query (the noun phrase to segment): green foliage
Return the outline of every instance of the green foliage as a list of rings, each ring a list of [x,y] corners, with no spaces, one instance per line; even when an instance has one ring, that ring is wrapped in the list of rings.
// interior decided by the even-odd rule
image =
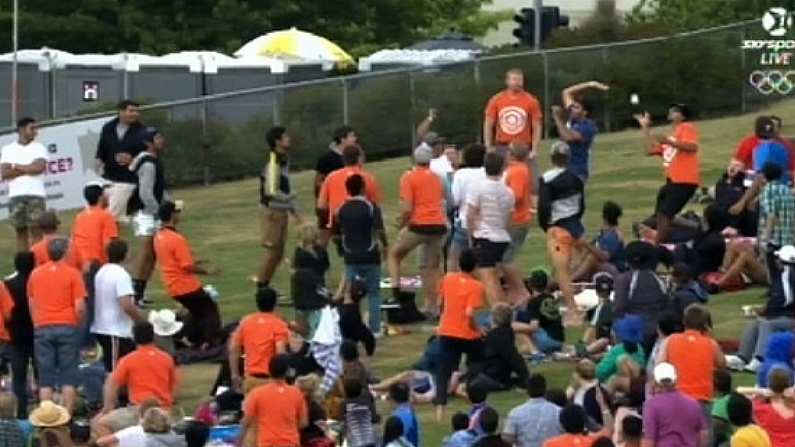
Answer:
[[[231,53],[248,40],[272,30],[297,27],[329,38],[354,54],[359,55],[377,48],[406,46],[419,40],[435,36],[452,27],[476,35],[481,35],[500,20],[499,14],[481,12],[480,7],[491,0],[337,0],[333,1],[299,0],[282,1],[272,0],[137,0],[133,1],[111,0],[26,0],[20,3],[20,48],[50,47],[78,53],[138,52],[160,54],[183,50],[214,50]],[[0,51],[10,51],[12,14],[9,0],[0,9]]]
[[[760,18],[767,9],[773,6],[785,6],[792,1],[784,2],[777,0],[642,0],[627,16],[628,22],[634,24],[645,24],[654,23],[663,24],[676,31],[697,29],[717,26],[740,21]]]

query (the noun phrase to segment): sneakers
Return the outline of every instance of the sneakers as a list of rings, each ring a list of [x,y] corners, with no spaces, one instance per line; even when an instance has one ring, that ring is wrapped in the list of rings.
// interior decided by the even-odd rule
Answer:
[[[537,365],[545,361],[546,357],[544,353],[538,352],[537,352],[528,356],[527,355],[527,360],[530,364],[531,365]]]
[[[738,355],[726,355],[725,358],[727,368],[733,371],[742,371],[746,366],[746,361]]]
[[[743,369],[743,371],[753,373],[755,374],[761,366],[761,362],[756,358],[755,358],[749,362]]]

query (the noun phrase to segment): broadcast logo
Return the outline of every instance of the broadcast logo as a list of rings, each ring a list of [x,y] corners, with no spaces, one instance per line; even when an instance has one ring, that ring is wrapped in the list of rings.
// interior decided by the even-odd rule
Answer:
[[[761,21],[762,27],[768,35],[769,39],[748,39],[742,41],[742,49],[759,51],[758,64],[760,68],[753,71],[749,76],[749,82],[760,93],[764,95],[778,94],[786,95],[795,90],[795,72],[789,69],[793,61],[793,55],[795,51],[795,40],[787,38],[793,28],[795,11],[790,11],[782,7],[771,7],[764,14]]]

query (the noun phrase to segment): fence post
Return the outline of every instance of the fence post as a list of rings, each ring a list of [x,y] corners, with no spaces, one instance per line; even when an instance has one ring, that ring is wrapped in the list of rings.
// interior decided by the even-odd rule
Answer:
[[[610,96],[610,91],[609,89],[605,92],[604,99],[605,97],[604,108],[604,126],[606,132],[610,132],[612,127],[611,122],[611,110],[609,98]],[[608,66],[609,46],[604,46],[601,51],[601,55],[603,66]]]
[[[211,175],[210,168],[208,164],[210,147],[210,143],[207,128],[207,103],[205,98],[203,95],[200,104],[201,134],[202,147],[203,183],[207,187],[211,181]]]
[[[546,51],[541,51],[542,63],[544,80],[543,84],[544,84],[543,90],[544,100],[543,98],[544,107],[542,116],[547,117],[549,116],[550,103],[549,80],[549,71],[548,60]],[[549,126],[547,126],[548,119],[545,119],[542,124],[543,132],[543,137],[548,139],[549,135]]]
[[[342,76],[342,92],[343,98],[342,96],[343,116],[343,121],[347,126],[349,123],[349,97],[348,84],[346,78]]]
[[[745,113],[747,111],[746,96],[746,87],[747,65],[745,51],[742,47],[743,47],[742,42],[746,40],[746,27],[743,25],[741,28],[740,38],[741,36],[740,48],[741,66],[743,75],[741,78],[741,87],[740,89],[741,97],[740,101],[741,113]]]
[[[414,124],[413,120],[414,112],[416,109],[416,102],[415,81],[414,72],[410,71],[408,74],[410,97],[410,101],[411,107],[409,119],[409,128],[410,136],[409,141],[411,142],[411,146],[412,150],[417,144]]]
[[[475,85],[480,85],[481,81],[480,64],[479,60],[475,59],[473,65],[473,74]]]

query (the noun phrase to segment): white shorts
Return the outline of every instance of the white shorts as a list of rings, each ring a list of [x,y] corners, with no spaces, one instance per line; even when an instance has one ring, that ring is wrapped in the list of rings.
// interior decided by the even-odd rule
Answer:
[[[107,210],[112,214],[117,221],[126,219],[128,201],[136,189],[136,185],[128,183],[114,183],[105,191],[108,197],[108,206]]]
[[[161,225],[159,220],[157,220],[155,216],[139,210],[133,217],[133,232],[136,237],[153,237]]]

